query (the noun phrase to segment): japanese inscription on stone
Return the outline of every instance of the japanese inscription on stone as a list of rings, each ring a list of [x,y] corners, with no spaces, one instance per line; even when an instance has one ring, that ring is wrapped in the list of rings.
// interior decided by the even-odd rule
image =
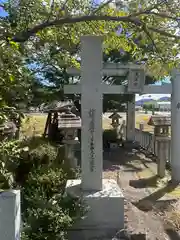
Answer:
[[[129,71],[128,80],[128,92],[136,93],[140,93],[144,90],[143,89],[145,82],[145,73],[143,69],[132,69]]]
[[[89,155],[90,153],[90,161],[89,163],[90,167],[90,171],[93,172],[95,167],[95,152],[94,137],[94,125],[95,113],[95,109],[90,109],[89,112],[90,124],[89,124],[90,140],[90,145],[89,147],[90,151]]]
[[[177,106],[178,111],[180,108],[180,103],[178,102],[176,108]]]
[[[130,123],[129,127],[130,131],[132,131],[134,126],[134,121],[135,121],[133,117],[134,108],[133,104],[134,105],[131,101],[130,105],[131,103],[131,110],[130,108],[131,111],[129,113],[129,123]]]

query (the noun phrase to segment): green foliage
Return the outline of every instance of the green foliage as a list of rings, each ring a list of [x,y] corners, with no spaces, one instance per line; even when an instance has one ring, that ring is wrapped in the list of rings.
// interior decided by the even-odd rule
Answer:
[[[12,107],[4,106],[2,108],[1,106],[0,113],[0,124],[4,124],[6,121],[11,120],[17,120],[19,119],[20,121],[20,125],[23,118],[24,118],[24,114],[16,109],[17,108]]]
[[[159,75],[163,73],[162,68],[163,63],[163,70],[169,71],[177,60],[176,58],[179,48],[179,39],[174,37],[177,29],[179,14],[179,5],[177,0],[173,1],[165,1],[158,3],[155,0],[150,2],[144,1],[136,1],[134,0],[121,2],[119,10],[114,8],[107,4],[102,3],[100,6],[92,7],[92,1],[74,0],[68,0],[65,5],[63,1],[44,1],[40,0],[36,1],[32,0],[27,1],[23,0],[19,2],[9,1],[5,7],[9,15],[1,24],[6,30],[10,37],[9,39],[12,46],[16,48],[21,48],[13,43],[26,41],[31,37],[31,44],[25,48],[28,53],[28,57],[30,56],[34,59],[41,58],[41,62],[45,61],[48,63],[53,53],[54,62],[54,66],[60,66],[70,64],[78,66],[79,64],[75,55],[79,49],[79,40],[80,36],[89,34],[96,35],[104,35],[104,40],[105,52],[107,53],[113,49],[122,49],[128,52],[132,51],[137,60],[144,58],[145,53],[148,57],[148,66]],[[154,69],[158,67],[159,65],[161,69]],[[119,30],[117,35],[115,31]],[[99,21],[95,20],[99,17]],[[87,19],[87,16],[92,17]],[[49,51],[51,54],[49,57]]]
[[[11,42],[7,44],[4,42],[0,41],[0,52],[1,56],[0,61],[0,66],[1,70],[0,75],[0,107],[7,106],[5,105],[16,107],[18,107],[19,102],[24,104],[29,102],[29,94],[31,91],[31,84],[33,77],[33,76],[26,66],[24,59],[25,58],[18,47],[16,46],[20,44]],[[0,20],[0,28],[1,26],[1,21],[3,20]]]
[[[18,141],[1,143],[0,148],[0,163],[1,167],[0,176],[0,188],[4,189],[15,188],[17,187],[21,189],[22,207],[21,205],[23,225],[22,240],[53,240],[51,239],[63,240],[67,239],[67,232],[74,222],[84,214],[84,208],[81,199],[73,199],[68,196],[64,196],[64,192],[67,179],[72,177],[75,178],[75,173],[67,164],[62,161],[59,161],[59,158],[63,153],[60,148],[41,138],[33,138],[22,142]]]
[[[20,142],[18,141],[14,141],[4,142],[4,141],[0,143],[0,188],[3,189],[11,189],[16,186],[15,185],[16,172],[18,168],[19,162],[20,161],[22,152],[26,151],[25,150],[24,148],[20,148]]]
[[[26,221],[24,225],[24,231],[22,234],[22,240],[42,240],[46,239],[49,240],[53,239],[62,240],[67,239],[67,232],[72,225],[74,221],[76,221],[83,213],[80,201],[67,197],[63,198],[57,195],[49,201],[42,200],[42,202],[34,207],[27,209],[27,216]]]
[[[153,102],[154,101],[146,103],[143,105],[143,109],[145,109],[149,111],[151,111],[155,109],[156,102],[157,101]]]
[[[83,209],[80,200],[71,198],[67,196],[63,197],[64,190],[67,177],[63,170],[57,169],[47,169],[47,165],[46,168],[42,168],[30,173],[28,178],[26,182],[23,187],[22,195],[23,201],[22,207],[23,211],[24,229],[24,239],[33,240],[41,240],[45,239],[50,240],[53,238],[61,240],[66,239],[66,234],[68,229],[72,226],[73,222],[79,218],[83,213]]]
[[[56,147],[51,145],[51,144],[47,142],[48,143],[43,143],[41,144],[37,147],[29,152],[29,159],[35,166],[37,161],[37,165],[41,165],[44,164],[49,165],[54,164],[55,160],[56,162],[57,154],[57,149]]]
[[[92,1],[84,0],[68,0],[64,5],[64,1],[54,0],[55,1],[29,0],[14,1],[10,0],[3,5],[9,16],[0,18],[0,27],[1,31],[0,36],[0,66],[1,70],[0,75],[0,105],[16,106],[18,108],[23,107],[25,108],[31,104],[35,106],[42,102],[47,102],[51,99],[61,99],[64,97],[62,89],[64,84],[68,84],[74,81],[68,78],[66,71],[66,67],[73,66],[80,67],[79,55],[80,51],[80,36],[85,35],[100,35],[104,36],[104,52],[106,56],[106,61],[119,62],[127,62],[131,61],[145,64],[149,73],[158,77],[162,77],[169,74],[171,70],[180,62],[176,55],[179,53],[179,40],[176,32],[178,31],[179,7],[178,1],[164,1],[160,3],[156,1],[137,1],[133,0],[120,2],[120,8],[116,9],[107,4],[101,3],[100,6],[93,6]],[[119,96],[114,97],[113,102],[109,102],[110,105],[117,106]],[[126,53],[119,58],[118,55],[122,49]],[[118,78],[114,78],[118,84],[123,80]],[[45,84],[50,83],[51,86],[44,86]]]
[[[40,168],[46,168],[47,172],[49,168],[57,168],[59,167],[65,169],[63,170],[67,172],[69,179],[71,175],[71,177],[75,177],[74,169],[70,169],[70,166],[64,163],[63,158],[64,160],[64,152],[61,146],[58,147],[54,144],[47,141],[47,140],[43,139],[40,137],[34,137],[32,138],[27,140],[21,143],[20,147],[24,149],[26,149],[26,151],[22,152],[21,156],[16,173],[16,182],[21,185],[25,183],[26,182],[29,175],[32,171],[37,170]]]
[[[24,186],[24,190],[23,193],[28,195],[30,198],[26,206],[27,208],[32,200],[31,194],[34,194],[35,197],[38,196],[39,200],[37,198],[35,204],[38,204],[38,201],[42,201],[39,199],[46,199],[47,201],[52,198],[55,194],[62,194],[63,192],[64,186],[66,182],[66,174],[62,171],[64,170],[56,168],[55,169],[49,168],[48,170],[46,165],[45,168],[41,167],[41,169],[38,169],[30,172],[28,176],[27,180]],[[35,201],[33,199],[33,205]]]
[[[23,186],[22,194],[23,204],[22,204],[24,224],[24,231],[22,239],[35,240],[41,240],[45,239],[50,240],[53,238],[61,240],[66,239],[67,230],[70,228],[74,221],[78,219],[83,213],[82,202],[78,199],[73,199],[67,196],[63,197],[66,182],[68,178],[72,177],[61,162],[61,164],[56,160],[59,156],[59,152],[57,148],[49,143],[45,141],[42,145],[41,142],[37,148],[34,148],[35,144],[30,144],[29,159],[31,163],[31,167],[28,174]]]

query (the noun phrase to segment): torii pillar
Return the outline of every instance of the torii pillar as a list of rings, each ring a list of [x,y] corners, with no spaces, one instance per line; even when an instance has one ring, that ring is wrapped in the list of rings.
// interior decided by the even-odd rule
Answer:
[[[172,176],[172,180],[176,182],[180,182],[180,68],[175,70],[174,70],[172,74],[172,86],[171,105],[171,160]]]
[[[135,139],[135,94],[133,94],[132,100],[127,103],[127,108],[126,125],[126,140],[129,141],[134,141]]]

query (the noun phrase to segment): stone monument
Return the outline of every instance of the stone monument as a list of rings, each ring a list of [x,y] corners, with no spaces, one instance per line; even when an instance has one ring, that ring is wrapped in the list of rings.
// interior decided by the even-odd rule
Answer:
[[[20,240],[21,214],[21,209],[20,211],[21,206],[20,201],[20,191],[18,190],[11,190],[9,191],[2,191],[0,194],[0,239],[3,240]]]

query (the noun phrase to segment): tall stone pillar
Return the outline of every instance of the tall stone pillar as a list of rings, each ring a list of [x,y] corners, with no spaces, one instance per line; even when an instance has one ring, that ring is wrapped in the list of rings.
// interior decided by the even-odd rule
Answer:
[[[127,123],[126,127],[127,125],[126,134],[126,140],[130,141],[134,141],[135,139],[135,94],[133,94],[133,98],[131,102],[128,102],[127,107]]]
[[[180,182],[180,66],[179,69],[174,70],[172,74],[172,87],[171,106],[171,158],[172,176],[172,180],[177,181],[175,182]]]

